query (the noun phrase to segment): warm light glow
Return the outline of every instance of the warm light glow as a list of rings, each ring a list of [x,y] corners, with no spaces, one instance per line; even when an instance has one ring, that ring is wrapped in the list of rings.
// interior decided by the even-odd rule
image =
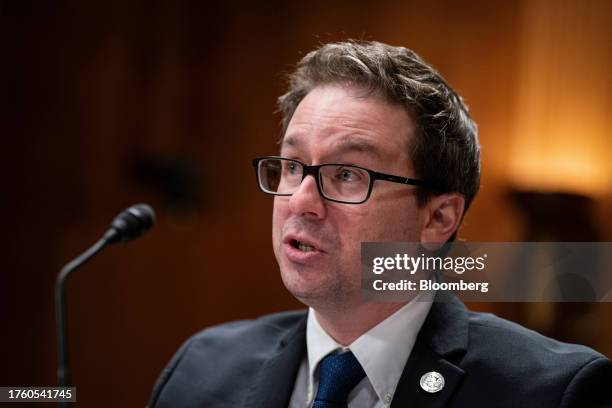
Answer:
[[[564,192],[595,196],[603,194],[609,190],[610,184],[609,172],[604,171],[605,166],[596,166],[585,157],[573,157],[571,152],[547,158],[530,157],[517,160],[517,164],[512,174],[513,178],[513,184],[523,190],[530,190],[552,192]]]
[[[520,73],[515,126],[509,178],[516,188],[526,190],[568,192],[597,196],[605,194],[612,190],[612,143],[610,118],[612,109],[610,64],[612,29],[607,16],[612,15],[612,2],[604,1],[581,2],[576,0],[555,2],[527,1],[523,3],[525,8],[523,52],[518,62]]]

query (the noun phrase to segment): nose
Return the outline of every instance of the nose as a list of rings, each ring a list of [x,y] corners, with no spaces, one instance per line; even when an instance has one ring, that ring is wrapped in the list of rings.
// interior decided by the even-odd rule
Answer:
[[[306,216],[318,219],[324,218],[326,211],[326,206],[323,197],[320,195],[315,177],[311,175],[307,175],[302,181],[298,189],[290,198],[290,210],[296,215]]]

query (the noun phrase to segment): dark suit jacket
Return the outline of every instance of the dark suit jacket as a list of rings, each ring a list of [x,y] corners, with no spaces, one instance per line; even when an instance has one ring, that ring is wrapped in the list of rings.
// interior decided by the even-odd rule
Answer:
[[[612,407],[612,363],[602,355],[586,347],[561,343],[493,315],[469,312],[461,302],[451,295],[438,293],[437,301],[432,306],[400,379],[391,408],[478,407],[546,408],[551,407]],[[306,351],[305,332],[307,316],[305,311],[269,315],[253,321],[242,321],[210,328],[195,335],[182,346],[162,373],[155,386],[149,403],[149,407],[251,407],[274,408],[287,407],[299,366]],[[435,370],[445,377],[445,387],[437,393],[426,393],[420,386],[421,375]]]

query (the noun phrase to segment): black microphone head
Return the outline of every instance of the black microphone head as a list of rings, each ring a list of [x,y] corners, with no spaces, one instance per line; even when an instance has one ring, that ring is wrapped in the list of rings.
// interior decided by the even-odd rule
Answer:
[[[138,237],[147,230],[151,228],[155,220],[155,214],[153,209],[147,204],[136,204],[123,211],[111,222],[111,227],[106,233],[104,237],[109,243],[122,242],[126,242],[134,239]]]

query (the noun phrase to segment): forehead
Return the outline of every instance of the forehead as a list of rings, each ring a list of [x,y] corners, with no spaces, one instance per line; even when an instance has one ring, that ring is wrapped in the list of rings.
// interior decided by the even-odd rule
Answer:
[[[282,142],[282,150],[307,150],[325,155],[341,151],[371,153],[386,159],[397,156],[407,156],[408,146],[414,136],[415,124],[403,107],[389,103],[380,95],[360,88],[343,85],[329,85],[315,88],[303,99],[294,112]]]

